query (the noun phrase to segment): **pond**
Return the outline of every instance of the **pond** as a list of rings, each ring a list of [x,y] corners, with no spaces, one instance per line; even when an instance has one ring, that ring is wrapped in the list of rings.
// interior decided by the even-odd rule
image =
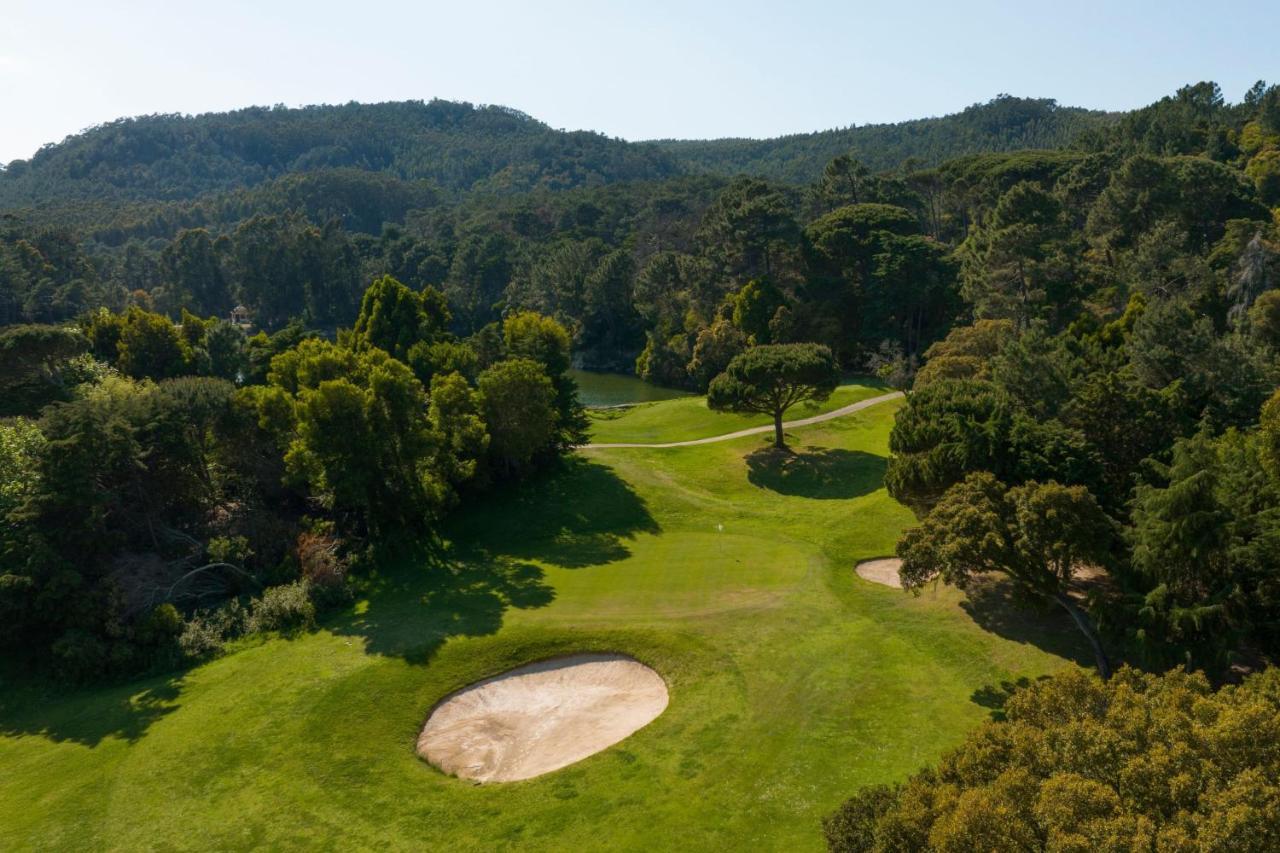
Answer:
[[[634,376],[570,369],[569,374],[578,384],[579,398],[585,407],[606,407],[627,404],[663,400],[692,395],[688,391],[660,387]]]

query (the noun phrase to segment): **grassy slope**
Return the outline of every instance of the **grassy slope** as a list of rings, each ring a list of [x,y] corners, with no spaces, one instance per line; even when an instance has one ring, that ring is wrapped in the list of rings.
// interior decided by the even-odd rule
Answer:
[[[391,569],[367,599],[314,634],[250,646],[177,678],[54,698],[12,691],[0,698],[0,848],[186,849],[251,847],[325,849],[723,849],[753,844],[770,849],[819,849],[819,818],[861,784],[898,779],[931,760],[987,715],[1000,683],[1053,671],[1081,653],[1068,626],[1016,619],[989,597],[969,604],[945,588],[914,598],[852,577],[855,559],[887,553],[909,515],[880,489],[892,403],[796,433],[807,448],[792,460],[761,451],[762,437],[687,449],[590,451],[539,484],[488,501],[455,520],[449,553]],[[652,724],[613,748],[539,780],[478,787],[440,774],[413,754],[416,733],[434,701],[466,683],[531,659],[588,648],[626,651],[655,666],[671,685],[671,707]]]
[[[592,441],[602,443],[619,442],[661,443],[695,439],[734,432],[742,429],[772,424],[770,416],[716,412],[707,409],[705,397],[699,396],[612,409],[589,410]],[[888,392],[884,386],[864,381],[842,385],[823,403],[797,405],[787,412],[786,420],[794,420],[822,413]]]

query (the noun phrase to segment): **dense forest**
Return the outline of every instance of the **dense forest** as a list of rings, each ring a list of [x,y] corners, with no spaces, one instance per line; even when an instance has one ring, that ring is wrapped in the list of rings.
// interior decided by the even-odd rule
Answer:
[[[1059,106],[1054,100],[1000,96],[986,103],[974,105],[957,114],[890,124],[866,125],[765,139],[657,140],[655,145],[673,155],[688,171],[724,175],[749,174],[790,183],[807,183],[819,179],[825,165],[836,156],[851,155],[874,171],[893,170],[913,160],[933,167],[953,157],[974,153],[1066,147],[1088,133],[1104,130],[1119,118],[1113,114]]]
[[[1045,755],[1066,755],[1072,726],[1110,727],[1143,779],[1173,771],[1139,763],[1146,725],[1188,730],[1275,705],[1275,678],[1265,674],[1217,694],[1210,688],[1266,667],[1280,652],[1280,86],[1257,84],[1236,104],[1203,82],[1126,115],[1108,116],[1004,98],[945,119],[768,141],[634,145],[589,134],[562,134],[509,111],[436,102],[139,119],[115,123],[51,147],[0,175],[0,417],[0,642],[76,678],[200,660],[237,634],[305,621],[399,531],[424,532],[467,495],[523,477],[583,440],[584,419],[566,370],[572,365],[630,371],[658,383],[706,391],[741,356],[764,344],[815,344],[847,371],[873,371],[909,394],[892,430],[886,486],[919,519],[897,545],[909,591],[937,580],[965,588],[980,575],[1003,574],[1029,611],[1064,610],[1092,647],[1101,681],[1073,688],[1074,711],[1047,685],[1025,694],[942,765],[899,786],[860,793],[826,827],[833,850],[973,849],[1021,831],[1032,848],[1062,834],[1064,850],[1154,839],[1233,837],[1209,816],[1249,798],[1203,780],[1162,797],[1133,796],[1118,752],[1064,774]],[[1178,758],[1232,781],[1261,771],[1218,752]],[[1091,823],[1050,807],[1065,790]],[[983,824],[987,800],[1008,809],[1002,826]],[[1216,729],[1195,742],[1211,745],[1241,732]],[[1258,829],[1252,849],[1274,849],[1275,836]]]

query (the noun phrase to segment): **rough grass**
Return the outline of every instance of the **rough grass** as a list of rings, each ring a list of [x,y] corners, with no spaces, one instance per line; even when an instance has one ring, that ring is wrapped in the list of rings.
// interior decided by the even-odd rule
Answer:
[[[998,707],[1010,684],[1057,670],[1083,654],[1068,624],[1012,614],[998,593],[970,602],[948,589],[927,590],[919,599],[862,581],[851,571],[856,560],[888,553],[909,515],[879,487],[894,402],[795,433],[797,459],[781,458],[764,449],[767,436],[686,449],[587,451],[541,481],[483,502],[455,520],[447,534],[451,544],[386,567],[363,600],[313,634],[252,645],[178,677],[65,694],[12,683],[0,692],[0,849],[304,849],[308,850],[821,849],[820,818],[860,785],[900,779],[932,760]],[[445,776],[416,757],[414,739],[432,704],[452,690],[517,665],[557,654],[593,650],[623,651],[656,668],[670,684],[671,704],[663,716],[621,743],[569,768],[526,782],[478,786]]]
[[[770,416],[716,412],[707,409],[705,397],[698,396],[612,409],[588,410],[591,421],[591,440],[600,443],[626,442],[659,443],[690,440],[729,433],[748,428],[773,424]],[[840,386],[826,402],[812,404],[799,404],[787,412],[786,419],[793,420],[827,412],[887,392],[887,388],[871,380],[862,380]]]

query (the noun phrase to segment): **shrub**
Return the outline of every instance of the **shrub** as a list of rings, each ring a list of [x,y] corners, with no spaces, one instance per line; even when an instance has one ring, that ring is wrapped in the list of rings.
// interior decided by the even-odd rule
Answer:
[[[287,632],[314,628],[316,609],[310,596],[308,581],[301,580],[294,583],[272,587],[264,591],[262,597],[253,599],[251,603],[247,629],[249,633],[269,631]]]

